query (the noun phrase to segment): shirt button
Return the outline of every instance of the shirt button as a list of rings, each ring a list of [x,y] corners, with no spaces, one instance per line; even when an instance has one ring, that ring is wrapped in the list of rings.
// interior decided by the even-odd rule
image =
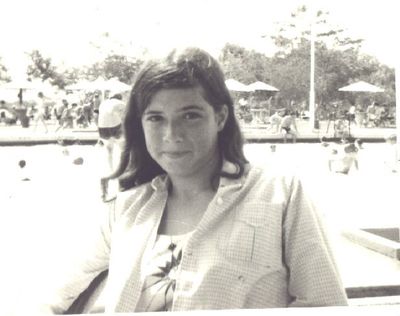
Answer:
[[[217,203],[218,205],[222,205],[223,203],[223,199],[220,197],[217,198]]]
[[[239,281],[244,282],[245,279],[244,276],[240,275],[238,278]]]
[[[187,251],[187,255],[191,257],[193,254],[192,250],[191,252],[190,250],[188,253]]]

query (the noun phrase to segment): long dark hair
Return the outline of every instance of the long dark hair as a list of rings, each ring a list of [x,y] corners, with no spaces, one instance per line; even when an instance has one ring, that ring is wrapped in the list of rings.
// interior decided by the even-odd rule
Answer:
[[[117,169],[109,178],[118,178],[122,191],[152,180],[155,176],[166,173],[152,158],[146,147],[141,118],[152,97],[161,89],[188,88],[202,86],[205,100],[217,111],[221,110],[222,106],[226,105],[228,109],[228,116],[224,128],[218,134],[218,146],[221,156],[225,159],[238,165],[239,169],[237,174],[230,174],[222,173],[221,176],[236,178],[240,177],[244,171],[244,166],[247,162],[243,152],[243,138],[237,121],[234,114],[233,101],[224,81],[224,75],[217,61],[209,53],[197,48],[188,48],[180,52],[174,50],[166,58],[159,60],[152,60],[146,63],[138,74],[131,91],[123,124],[125,142],[123,148],[119,165]]]

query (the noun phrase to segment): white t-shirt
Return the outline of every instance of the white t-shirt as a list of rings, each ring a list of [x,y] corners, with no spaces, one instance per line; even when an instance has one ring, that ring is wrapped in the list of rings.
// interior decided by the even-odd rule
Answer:
[[[166,311],[170,311],[172,307],[173,298],[175,290],[176,281],[179,277],[180,268],[180,263],[182,255],[182,250],[190,234],[191,233],[173,236],[167,235],[158,235],[152,251],[150,259],[145,269],[145,273],[146,277],[143,286],[141,295],[135,310],[135,312],[145,312]]]
[[[105,100],[101,103],[99,108],[98,127],[103,128],[108,128],[115,127],[121,124],[124,115],[125,109],[125,104],[123,101],[113,98]]]

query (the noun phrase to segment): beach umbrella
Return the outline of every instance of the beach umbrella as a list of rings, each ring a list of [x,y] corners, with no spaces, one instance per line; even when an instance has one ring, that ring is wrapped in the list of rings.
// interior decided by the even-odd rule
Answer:
[[[107,80],[104,78],[100,76],[95,80],[90,83],[93,90],[106,90],[105,87]]]
[[[44,92],[42,93],[48,92],[52,92],[57,89],[47,81],[43,81],[40,79],[36,79],[32,80],[15,80],[1,85],[0,88],[3,89],[14,89],[19,90],[17,89],[30,90],[36,90]]]
[[[270,85],[260,81],[256,81],[256,82],[249,84],[248,87],[249,87],[254,91],[260,90],[265,91],[278,91],[280,90]]]
[[[369,93],[373,93],[384,92],[384,89],[381,88],[371,84],[364,81],[359,81],[338,89],[338,91],[349,92],[356,92]],[[351,133],[350,129],[351,125],[349,121],[348,128],[348,132],[350,136],[352,134]]]
[[[32,81],[26,80],[13,80],[13,81],[5,83],[0,86],[1,89],[17,89],[15,90],[24,89],[32,89],[35,85]]]
[[[123,92],[130,91],[132,86],[125,83],[118,80],[119,79],[114,77],[106,81],[105,86],[106,89],[104,90],[116,91]]]
[[[104,87],[107,81],[107,80],[102,77],[98,77],[96,80],[92,81],[86,80],[88,79],[83,79],[78,82],[74,84],[69,85],[64,88],[67,90],[79,90],[90,91],[101,90],[105,90]]]
[[[357,92],[370,92],[375,93],[380,92],[384,92],[384,89],[363,81],[359,81],[338,89],[338,91]]]
[[[252,89],[248,86],[236,80],[231,78],[226,80],[225,83],[228,89],[232,91],[242,92],[246,92],[255,91]]]
[[[74,84],[70,85],[65,88],[67,90],[75,90],[96,91],[96,90],[103,91],[114,91],[123,92],[131,90],[131,86],[120,81],[115,77],[107,80],[102,77],[98,77],[95,81],[82,80]]]
[[[69,85],[65,87],[65,90],[91,90],[92,88],[92,82],[86,79],[82,79],[76,83]]]
[[[0,89],[11,90],[19,90],[18,97],[22,105],[23,99],[26,101],[23,96],[24,92],[28,90],[31,92],[28,95],[30,99],[35,98],[37,92],[42,92],[48,96],[53,96],[58,89],[47,81],[43,81],[40,79],[27,80],[25,79],[19,79],[0,85]]]
[[[0,100],[3,100],[10,103],[15,102],[18,97],[16,93],[16,91],[9,89],[0,89]]]

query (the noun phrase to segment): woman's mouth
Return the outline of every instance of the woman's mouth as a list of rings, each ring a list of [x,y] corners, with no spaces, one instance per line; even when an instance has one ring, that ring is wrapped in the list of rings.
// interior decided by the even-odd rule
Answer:
[[[164,154],[164,155],[169,158],[174,159],[180,158],[184,156],[189,152],[187,151],[166,151],[162,153]]]

